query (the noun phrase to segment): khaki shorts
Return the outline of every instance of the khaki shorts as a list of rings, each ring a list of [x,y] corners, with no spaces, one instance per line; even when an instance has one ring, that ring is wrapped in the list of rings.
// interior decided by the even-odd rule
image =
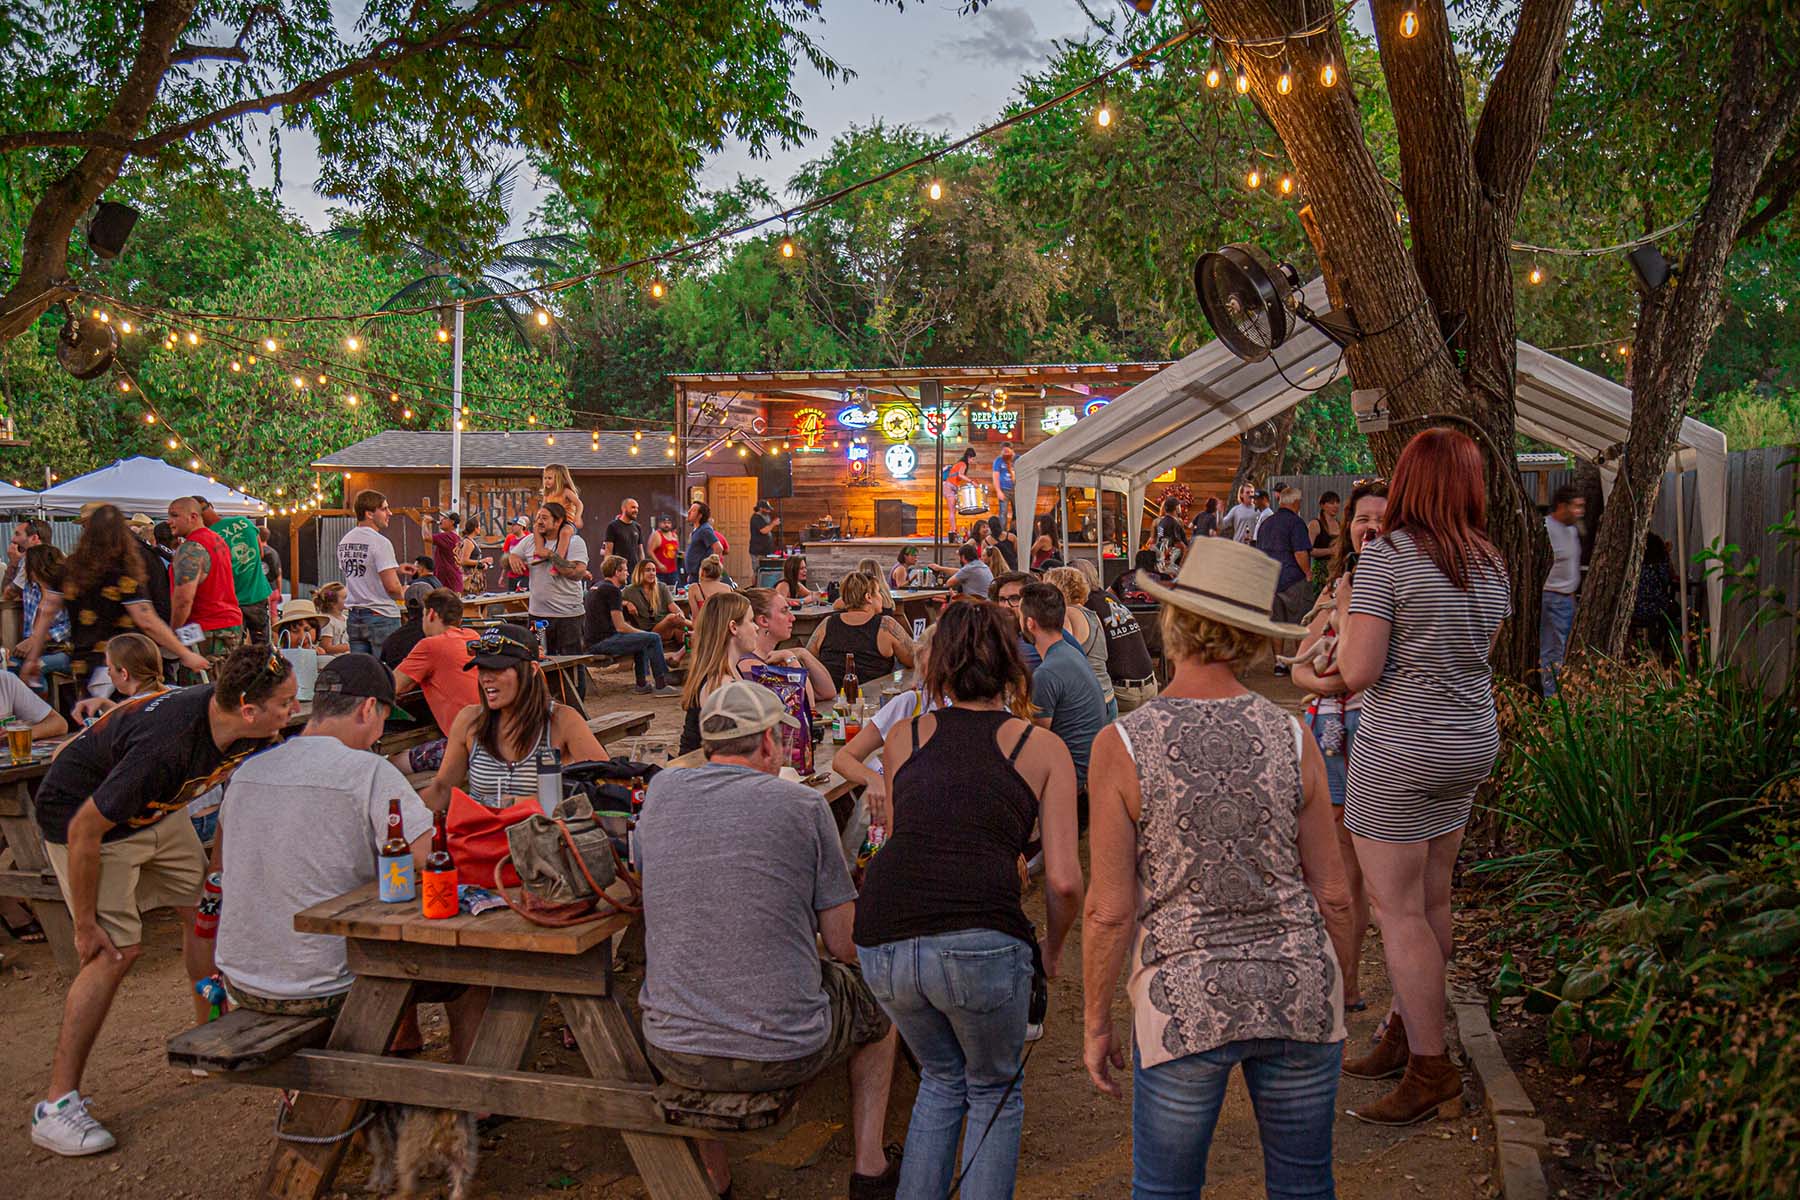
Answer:
[[[1126,684],[1114,681],[1115,696],[1119,713],[1122,716],[1133,711],[1159,696],[1159,688],[1156,679],[1152,677],[1142,683]]]
[[[128,837],[100,843],[96,920],[117,947],[135,946],[142,941],[141,913],[161,907],[194,907],[199,901],[209,860],[191,822],[178,812]],[[46,842],[45,849],[66,903],[70,900],[68,846]]]
[[[819,1051],[800,1059],[773,1061],[726,1058],[663,1050],[648,1044],[648,1057],[665,1079],[681,1087],[710,1092],[764,1092],[796,1087],[811,1080],[831,1066],[846,1059],[854,1047],[881,1041],[892,1025],[864,981],[858,967],[833,960],[822,961],[822,986],[830,1001],[831,1025],[825,1045]]]

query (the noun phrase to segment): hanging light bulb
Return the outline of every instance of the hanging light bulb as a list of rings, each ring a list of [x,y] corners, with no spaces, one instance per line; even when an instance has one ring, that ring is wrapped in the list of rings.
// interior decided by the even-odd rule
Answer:
[[[1283,173],[1278,180],[1278,189],[1282,195],[1287,196],[1293,194],[1295,187],[1295,183],[1291,174]]]
[[[1247,173],[1245,179],[1246,188],[1253,190],[1260,188],[1262,181],[1262,175],[1259,169],[1252,166]]]
[[[1234,80],[1234,86],[1237,93],[1241,95],[1248,94],[1251,85],[1249,77],[1243,66],[1239,64],[1236,69]]]
[[[353,407],[357,406],[359,402],[357,395],[353,393],[346,396],[346,402],[348,406]]]
[[[1539,285],[1543,283],[1545,278],[1545,274],[1541,268],[1534,262],[1528,274],[1528,282],[1533,285]]]
[[[200,466],[199,460],[196,458],[191,458],[189,464],[189,470],[198,470]]]
[[[795,256],[796,250],[795,244],[790,237],[784,236],[779,244],[779,252],[783,258],[791,259]]]
[[[1095,123],[1101,128],[1108,128],[1112,121],[1112,114],[1109,106],[1104,100],[1095,112]]]
[[[305,385],[305,380],[300,376],[296,375],[292,377],[292,384],[296,390],[303,389]]]
[[[659,279],[653,281],[650,287],[650,293],[653,299],[660,300],[666,295],[666,285]]]
[[[247,364],[253,366],[258,362],[256,355],[249,355],[246,360]]]
[[[345,338],[345,346],[347,350],[353,353],[361,350],[361,340],[357,337],[352,335]]]
[[[1276,83],[1276,89],[1279,95],[1290,95],[1294,85],[1294,75],[1291,63],[1285,57],[1281,64]]]
[[[641,429],[633,431],[633,441],[641,441],[643,436]],[[598,431],[595,431],[595,439],[598,440]]]
[[[1216,53],[1211,58],[1204,78],[1207,88],[1216,90],[1224,81],[1224,72]]]
[[[123,334],[130,334],[134,332],[134,327],[130,321],[121,321],[120,329]]]
[[[534,318],[537,324],[541,327],[549,326],[550,320],[550,314],[544,309],[540,307],[534,312]]]
[[[178,448],[179,443],[177,437],[169,437],[166,442],[167,447],[172,450]]]
[[[1336,86],[1339,76],[1337,67],[1333,59],[1327,56],[1321,66],[1319,72],[1319,82],[1321,86],[1328,89]]]
[[[671,445],[675,445],[677,441],[676,434],[670,433],[667,438],[668,443]]]
[[[409,420],[413,418],[413,413],[410,407],[402,408],[402,415],[403,419]]]
[[[665,448],[665,456],[669,458],[674,458],[676,453],[675,449],[673,447]]]
[[[747,448],[743,447],[738,447],[738,457],[743,458],[747,458]]]
[[[450,339],[450,331],[440,325],[436,330],[436,338],[441,343],[447,343]]]
[[[528,420],[528,425],[534,425],[538,422],[535,413],[528,413],[527,422]]]
[[[271,337],[265,337],[261,343],[265,351],[272,354],[278,352],[280,346],[275,339]]]
[[[943,194],[943,188],[941,183],[937,180],[932,180],[929,184],[927,190],[928,199],[932,201],[937,201],[941,199]]]
[[[234,359],[229,362],[229,369],[234,373],[241,373],[242,369],[242,365],[238,360]]]
[[[321,373],[316,376],[316,382],[321,385],[324,385],[327,381],[327,375]]]
[[[628,453],[633,456],[639,455],[639,448],[635,445],[628,447]]]
[[[1399,29],[1401,36],[1408,39],[1415,37],[1420,30],[1420,19],[1416,10],[1410,7],[1401,14]]]
[[[1629,357],[1630,351],[1630,346],[1626,344],[1622,344],[1617,347],[1617,352],[1620,358],[1625,358]]]
[[[190,331],[186,335],[186,340],[189,346],[195,346],[199,344],[200,338],[196,332]]]
[[[546,446],[555,446],[555,438],[553,434],[546,434]]]

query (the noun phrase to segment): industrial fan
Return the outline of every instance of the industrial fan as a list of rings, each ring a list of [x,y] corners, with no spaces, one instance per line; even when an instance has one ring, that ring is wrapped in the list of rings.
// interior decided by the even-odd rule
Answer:
[[[1217,336],[1233,353],[1246,362],[1259,362],[1287,340],[1295,328],[1294,318],[1312,325],[1338,346],[1347,347],[1361,339],[1361,332],[1350,313],[1314,313],[1303,301],[1299,276],[1290,264],[1276,262],[1258,246],[1236,242],[1202,256],[1195,266],[1195,289],[1202,309]]]
[[[119,344],[117,332],[112,325],[93,315],[77,318],[64,305],[65,323],[58,337],[57,358],[63,369],[78,380],[92,380],[107,371],[114,361]]]

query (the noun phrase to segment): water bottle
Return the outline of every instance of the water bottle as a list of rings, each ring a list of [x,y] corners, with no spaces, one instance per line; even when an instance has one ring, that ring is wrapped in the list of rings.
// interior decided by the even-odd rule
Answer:
[[[537,776],[537,793],[540,806],[546,816],[553,816],[563,797],[562,771],[559,751],[554,748],[540,749],[535,756]]]

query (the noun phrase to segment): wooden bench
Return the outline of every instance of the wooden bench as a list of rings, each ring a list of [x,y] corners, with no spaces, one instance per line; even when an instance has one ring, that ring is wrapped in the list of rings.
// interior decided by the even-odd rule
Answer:
[[[333,1022],[332,1017],[280,1016],[238,1009],[225,1014],[218,1019],[177,1034],[167,1044],[168,1062],[174,1066],[221,1072],[259,1070],[287,1058],[299,1050],[323,1045],[329,1037]]]

